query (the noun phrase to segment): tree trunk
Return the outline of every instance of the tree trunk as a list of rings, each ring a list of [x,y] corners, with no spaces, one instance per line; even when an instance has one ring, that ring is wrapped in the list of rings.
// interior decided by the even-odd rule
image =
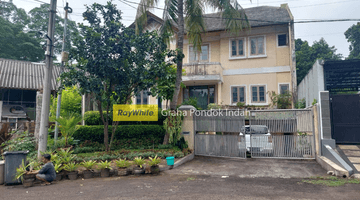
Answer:
[[[110,141],[109,150],[110,150],[112,145],[115,133],[119,123],[119,121],[114,122],[113,120],[112,125],[112,133]]]
[[[177,44],[177,48],[180,50],[176,53],[180,54],[183,54],[183,50],[184,30],[184,25],[183,6],[183,0],[178,0],[178,27],[179,29],[177,37],[178,37]],[[178,96],[180,91],[180,86],[182,79],[182,71],[183,61],[184,60],[181,59],[177,60],[177,72],[176,77],[175,88],[172,100],[170,104],[170,108],[171,110],[175,110],[177,105]]]
[[[36,112],[35,129],[34,134],[36,141],[37,147],[39,140],[40,123],[41,114],[42,100],[42,91],[38,91],[36,94]]]

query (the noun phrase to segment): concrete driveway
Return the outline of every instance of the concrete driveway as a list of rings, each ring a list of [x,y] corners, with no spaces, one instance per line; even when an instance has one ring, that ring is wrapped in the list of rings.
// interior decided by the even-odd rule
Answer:
[[[326,175],[326,171],[314,160],[295,160],[273,159],[255,159],[249,158],[245,159],[227,158],[206,157],[200,156],[196,156],[193,160],[180,166],[180,167],[164,172],[170,174],[201,175],[220,176],[234,176],[242,178],[255,178],[259,177],[278,178],[304,178],[314,176],[321,176]]]

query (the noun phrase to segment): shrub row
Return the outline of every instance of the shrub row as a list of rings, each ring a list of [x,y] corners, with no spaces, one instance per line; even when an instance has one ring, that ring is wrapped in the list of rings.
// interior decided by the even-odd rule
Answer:
[[[144,140],[144,139],[148,140],[151,144],[156,141],[162,144],[165,133],[163,126],[157,125],[119,125],[116,130],[115,134],[114,139],[120,140],[127,139],[139,139]],[[93,142],[104,143],[104,125],[98,125],[96,126],[80,126],[76,131],[73,136],[75,140],[79,140],[82,142],[88,140]],[[112,126],[108,127],[109,138],[110,140],[112,131]]]
[[[158,121],[123,121],[119,122],[119,125],[163,125],[163,122],[166,118],[166,116],[163,116],[161,110],[162,109],[159,109],[158,114]],[[88,125],[103,125],[103,122],[100,115],[99,111],[87,111],[85,114],[85,124]],[[109,125],[111,125],[112,124],[113,116],[112,112],[109,112]],[[103,112],[104,116],[106,115],[106,112]]]

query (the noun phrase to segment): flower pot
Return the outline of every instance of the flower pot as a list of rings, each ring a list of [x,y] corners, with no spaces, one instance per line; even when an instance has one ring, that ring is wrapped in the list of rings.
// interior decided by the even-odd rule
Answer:
[[[62,174],[58,173],[56,175],[55,181],[59,181],[62,180]]]
[[[134,174],[137,175],[145,174],[145,168],[144,167],[140,168],[141,167],[135,167],[133,171]]]
[[[130,174],[131,172],[132,171],[128,169],[130,168],[118,168],[117,172],[118,170],[118,174],[116,175],[121,176],[126,176]]]
[[[24,174],[23,177],[23,179],[35,179],[36,178],[36,174]]]
[[[150,169],[151,174],[159,174],[160,173],[160,169],[158,165],[154,165],[156,166],[151,166]]]
[[[83,175],[84,179],[88,179],[93,178],[93,172],[89,170],[85,170],[84,172],[83,170]]]
[[[103,177],[109,177],[110,173],[110,169],[101,169],[100,176]]]
[[[68,172],[67,175],[70,180],[76,180],[78,175],[78,172],[76,171],[72,172]]]
[[[34,180],[34,178],[26,179],[23,178],[23,179],[22,183],[24,187],[32,187],[34,183],[35,178]]]
[[[169,166],[175,165],[174,164],[174,157],[166,157],[168,167]]]

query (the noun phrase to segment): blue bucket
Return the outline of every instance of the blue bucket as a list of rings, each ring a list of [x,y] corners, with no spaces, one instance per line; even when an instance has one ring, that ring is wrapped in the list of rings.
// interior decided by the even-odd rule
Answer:
[[[166,157],[167,163],[167,165],[171,166],[174,165],[174,157]]]

